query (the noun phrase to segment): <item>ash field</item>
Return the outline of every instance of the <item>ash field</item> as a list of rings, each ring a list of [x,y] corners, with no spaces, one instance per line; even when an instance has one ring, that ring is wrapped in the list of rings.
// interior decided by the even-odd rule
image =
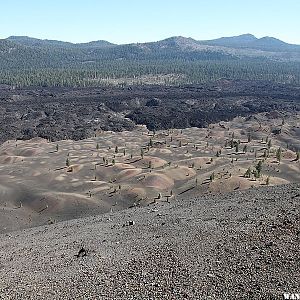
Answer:
[[[0,91],[0,102],[3,109],[0,114],[0,233],[1,299],[99,299],[227,299],[234,296],[240,299],[281,299],[285,291],[297,292],[299,282],[300,118],[300,90],[298,86],[249,81],[221,80],[212,84],[176,87],[151,86],[118,88],[28,88],[16,89],[2,84]]]

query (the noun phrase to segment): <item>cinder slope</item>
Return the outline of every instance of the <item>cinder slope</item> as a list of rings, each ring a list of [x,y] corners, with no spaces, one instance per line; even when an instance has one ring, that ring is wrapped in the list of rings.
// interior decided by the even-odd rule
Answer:
[[[0,299],[180,299],[282,299],[283,292],[298,292],[300,287],[299,242],[300,222],[299,218],[300,200],[300,185],[293,184],[274,187],[266,187],[235,192],[227,195],[203,196],[199,198],[174,200],[170,203],[163,202],[142,208],[135,208],[109,214],[64,222],[0,235]],[[83,246],[87,251],[87,256],[78,258],[75,256]],[[130,221],[134,221],[134,225],[125,225]]]

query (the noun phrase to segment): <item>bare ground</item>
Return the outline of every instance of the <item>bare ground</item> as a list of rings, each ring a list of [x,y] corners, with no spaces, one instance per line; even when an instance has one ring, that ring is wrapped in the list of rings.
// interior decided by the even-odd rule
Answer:
[[[238,191],[224,195],[209,195],[193,198],[178,198],[170,203],[162,202],[142,208],[134,208],[118,212],[2,234],[0,238],[0,299],[176,299],[283,299],[283,292],[295,293],[299,292],[300,280],[299,281],[300,185],[294,184],[271,187],[264,187],[243,191]],[[76,257],[82,247],[86,250],[86,256]]]

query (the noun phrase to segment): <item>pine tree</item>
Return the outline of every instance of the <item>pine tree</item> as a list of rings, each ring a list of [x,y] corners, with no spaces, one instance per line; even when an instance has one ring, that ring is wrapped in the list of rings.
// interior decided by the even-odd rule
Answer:
[[[251,176],[251,168],[249,167],[245,173],[244,176],[246,178],[250,178]]]
[[[261,175],[262,167],[262,161],[259,161],[257,165],[255,166],[257,173],[257,174],[258,179]]]
[[[268,149],[270,149],[272,145],[272,143],[270,139],[268,142]]]
[[[282,151],[281,148],[278,148],[276,152],[276,157],[278,162],[282,161],[281,160],[282,155]]]
[[[238,153],[239,151],[239,145],[240,144],[236,143],[235,148],[235,152]]]
[[[250,143],[252,139],[251,137],[251,133],[249,131],[248,136],[248,143]]]

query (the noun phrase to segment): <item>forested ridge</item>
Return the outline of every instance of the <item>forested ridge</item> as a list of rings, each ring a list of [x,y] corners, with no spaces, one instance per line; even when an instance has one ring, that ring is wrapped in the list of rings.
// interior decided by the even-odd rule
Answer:
[[[19,87],[26,86],[67,86],[71,87],[113,85],[140,84],[146,83],[171,85],[210,82],[221,78],[249,80],[259,80],[300,84],[300,47],[296,45],[290,45],[274,39],[254,39],[247,36],[242,36],[228,40],[220,39],[212,41],[202,42],[180,37],[176,37],[157,42],[140,44],[115,45],[105,41],[98,41],[81,44],[75,44],[57,41],[40,40],[24,37],[13,37],[0,41],[0,83]]]

